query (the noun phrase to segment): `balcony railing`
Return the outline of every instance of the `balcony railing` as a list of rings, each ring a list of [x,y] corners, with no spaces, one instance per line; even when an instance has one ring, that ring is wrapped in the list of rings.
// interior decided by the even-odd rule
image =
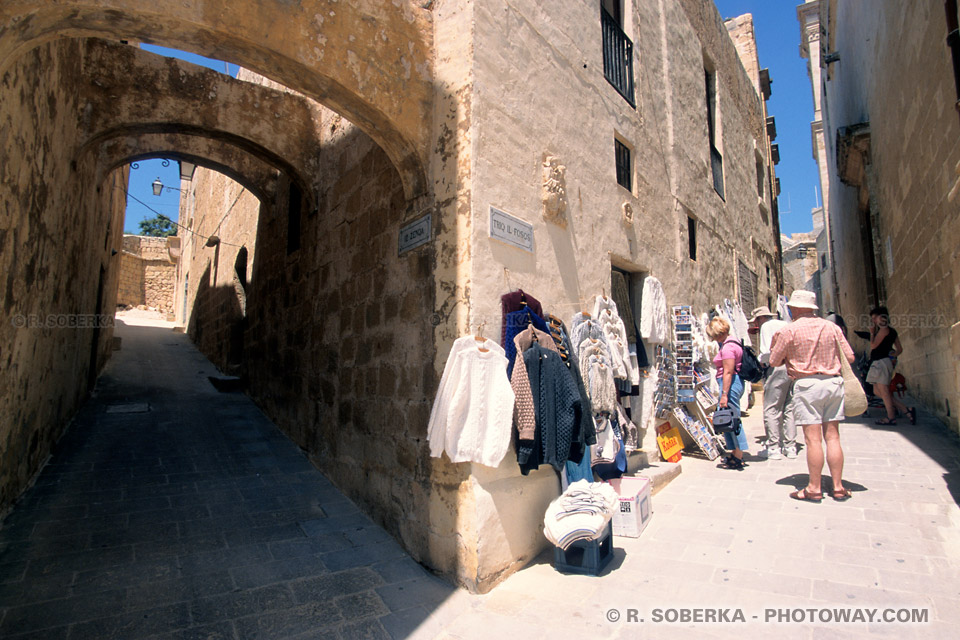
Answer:
[[[712,171],[714,188],[721,198],[725,199],[724,190],[723,171],[722,156],[712,143],[710,146]]]
[[[632,42],[624,33],[615,19],[601,6],[601,18],[603,38],[603,55],[604,75],[608,81],[627,101],[635,109],[633,67]]]

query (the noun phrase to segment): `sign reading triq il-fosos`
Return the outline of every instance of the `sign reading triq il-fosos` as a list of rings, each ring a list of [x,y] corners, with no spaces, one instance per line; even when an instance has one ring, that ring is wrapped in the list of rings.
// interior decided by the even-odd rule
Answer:
[[[532,225],[490,205],[490,237],[532,253],[534,236]]]

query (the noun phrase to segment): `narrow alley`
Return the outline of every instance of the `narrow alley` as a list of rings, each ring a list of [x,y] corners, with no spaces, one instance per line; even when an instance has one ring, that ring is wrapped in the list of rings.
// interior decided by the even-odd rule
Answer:
[[[95,394],[82,408],[35,483],[22,497],[0,531],[0,638],[138,638],[158,634],[170,638],[343,637],[401,637],[420,622],[404,611],[443,600],[454,589],[415,564],[392,538],[357,510],[241,392],[219,393],[206,377],[220,375],[183,334],[164,326],[132,326],[117,322],[116,334],[123,340],[98,382]]]
[[[615,537],[615,559],[600,577],[562,575],[553,569],[548,552],[485,595],[473,595],[429,574],[384,531],[357,510],[241,392],[218,393],[207,378],[219,373],[182,335],[165,326],[138,326],[129,317],[116,331],[124,342],[39,478],[16,505],[0,533],[0,636],[13,639],[160,638],[485,638],[518,633],[530,638],[635,637],[741,637],[745,627],[791,638],[948,637],[960,619],[960,450],[955,439],[928,415],[915,427],[878,428],[866,419],[844,424],[847,484],[855,495],[849,502],[797,503],[786,494],[806,481],[804,459],[768,461],[750,455],[744,472],[717,469],[714,462],[686,456],[682,474],[653,498],[655,518],[639,539]],[[926,623],[811,624],[810,611],[859,608],[925,611]],[[685,623],[670,616],[708,608],[743,612],[744,622]],[[754,442],[763,430],[756,410],[745,422]]]

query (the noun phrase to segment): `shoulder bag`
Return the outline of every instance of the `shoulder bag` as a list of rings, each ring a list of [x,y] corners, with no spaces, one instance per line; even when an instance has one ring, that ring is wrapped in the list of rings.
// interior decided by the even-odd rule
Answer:
[[[838,338],[836,338],[836,345],[841,364],[841,373],[843,377],[844,385],[844,413],[846,417],[854,417],[865,413],[868,407],[868,402],[864,391],[860,381],[854,373],[850,364],[844,354]]]

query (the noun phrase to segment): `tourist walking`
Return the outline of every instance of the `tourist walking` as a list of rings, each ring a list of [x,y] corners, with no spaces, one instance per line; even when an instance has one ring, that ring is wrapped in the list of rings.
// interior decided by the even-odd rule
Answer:
[[[727,468],[739,470],[743,469],[743,452],[749,448],[747,439],[740,420],[741,415],[740,402],[744,389],[744,384],[739,374],[742,363],[743,350],[738,340],[730,338],[730,323],[722,317],[714,317],[706,327],[707,336],[719,344],[719,352],[712,362],[717,370],[717,378],[721,393],[717,407],[724,408],[729,407],[733,410],[736,427],[734,432],[723,433],[727,451],[730,452],[725,461]]]
[[[826,462],[829,467],[833,483],[832,497],[839,502],[850,498],[850,492],[842,485],[843,457],[839,434],[839,422],[844,418],[844,389],[841,356],[851,363],[856,359],[854,353],[838,326],[816,316],[817,307],[815,293],[797,289],[787,303],[794,322],[776,332],[773,338],[770,357],[771,366],[786,365],[789,377],[794,381],[793,392],[794,414],[796,422],[803,427],[809,477],[807,486],[790,494],[793,499],[817,502],[822,501],[821,478],[824,461],[823,441],[826,441]]]
[[[884,305],[873,309],[870,313],[871,324],[870,333],[870,364],[866,378],[866,382],[873,385],[873,392],[883,400],[887,416],[874,422],[879,425],[895,425],[896,411],[906,414],[911,424],[916,424],[916,408],[908,408],[893,395],[890,386],[894,374],[895,360],[903,351],[896,329],[890,326],[888,309]]]
[[[796,443],[797,429],[793,414],[793,407],[791,398],[792,382],[788,375],[785,365],[774,367],[769,365],[772,337],[781,329],[788,326],[787,322],[777,319],[767,306],[762,306],[753,310],[749,322],[758,329],[760,338],[758,359],[765,365],[763,383],[763,414],[766,437],[766,456],[768,460],[778,460],[785,456],[792,459],[797,457],[797,448]]]

